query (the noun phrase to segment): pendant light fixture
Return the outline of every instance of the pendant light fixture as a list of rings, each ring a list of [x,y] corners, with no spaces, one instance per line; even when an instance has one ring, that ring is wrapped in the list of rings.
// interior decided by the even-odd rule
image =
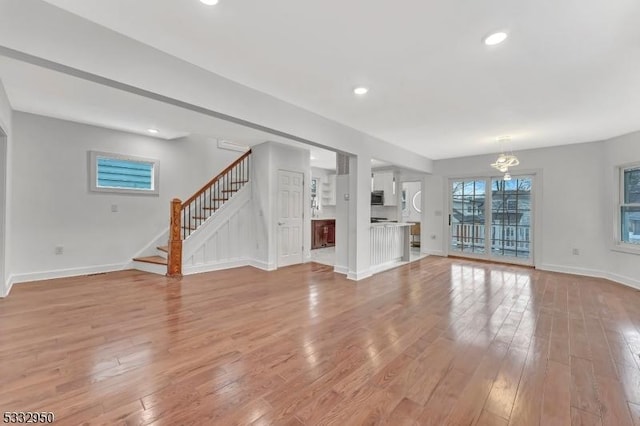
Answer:
[[[511,138],[510,136],[503,136],[496,138],[501,145],[501,152],[496,161],[490,165],[502,173],[504,173],[504,180],[506,181],[511,180],[511,176],[509,172],[509,168],[516,166],[520,163],[518,159],[513,153],[510,146]]]

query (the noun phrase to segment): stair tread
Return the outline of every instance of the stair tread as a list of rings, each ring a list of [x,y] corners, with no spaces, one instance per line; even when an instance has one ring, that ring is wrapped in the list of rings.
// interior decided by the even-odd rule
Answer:
[[[168,245],[164,246],[158,246],[157,249],[164,252],[168,253]]]
[[[203,207],[204,210],[218,210],[218,208],[214,207]]]
[[[133,260],[135,261],[149,263],[163,265],[167,265],[167,259],[164,258],[160,256],[148,256],[146,257],[142,257],[134,258]]]
[[[213,198],[212,201],[227,201],[230,199],[226,198]]]
[[[224,190],[220,191],[224,193],[238,192],[238,189],[226,189]]]

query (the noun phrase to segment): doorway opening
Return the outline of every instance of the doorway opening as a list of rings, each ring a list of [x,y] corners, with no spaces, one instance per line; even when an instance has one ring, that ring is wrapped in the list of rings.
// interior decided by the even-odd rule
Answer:
[[[411,261],[416,260],[422,257],[421,250],[421,241],[422,215],[423,208],[422,199],[422,181],[404,181],[402,185],[400,207],[400,211],[402,222],[411,223],[410,233]]]

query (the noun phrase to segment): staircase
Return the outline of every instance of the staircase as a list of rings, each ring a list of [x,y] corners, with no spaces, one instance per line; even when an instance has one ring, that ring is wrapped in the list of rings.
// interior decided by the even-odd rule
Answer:
[[[172,200],[168,245],[156,247],[156,255],[133,258],[134,267],[141,270],[173,277],[178,277],[182,275],[182,243],[193,234],[239,191],[249,182],[250,160],[251,150],[249,150],[184,202],[179,199]]]

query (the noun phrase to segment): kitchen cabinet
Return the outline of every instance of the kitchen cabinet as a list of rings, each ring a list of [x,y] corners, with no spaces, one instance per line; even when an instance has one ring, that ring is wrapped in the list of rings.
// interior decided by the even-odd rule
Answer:
[[[329,206],[336,206],[336,174],[332,174],[327,176],[327,180],[322,182],[321,189],[322,205]]]
[[[311,249],[335,246],[335,219],[314,219],[312,222],[312,244]]]
[[[373,172],[373,191],[384,191],[384,206],[397,206],[397,194],[398,188],[396,184],[394,173],[391,171],[386,172]]]

